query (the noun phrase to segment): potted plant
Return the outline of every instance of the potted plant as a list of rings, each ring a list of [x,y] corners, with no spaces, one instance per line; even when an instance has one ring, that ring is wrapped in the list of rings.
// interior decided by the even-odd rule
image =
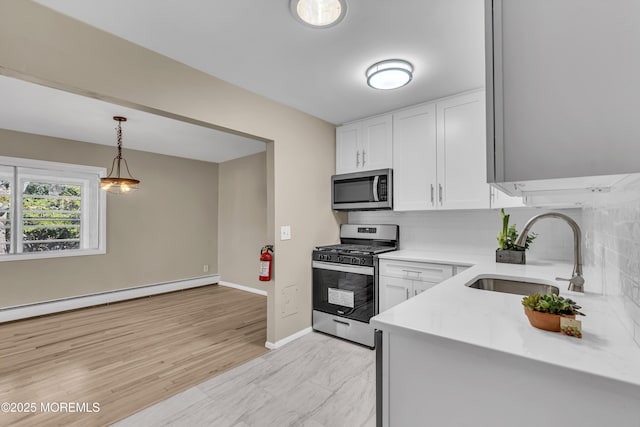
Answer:
[[[524,246],[520,246],[515,244],[519,236],[515,224],[510,226],[509,225],[509,221],[510,215],[505,214],[504,209],[501,209],[502,224],[503,228],[498,234],[497,238],[498,242],[498,248],[496,251],[496,262],[518,264],[525,264],[526,262],[525,252],[529,247],[532,242],[537,236],[535,233],[528,234]]]
[[[578,310],[582,307],[574,301],[568,298],[564,298],[554,294],[544,294],[536,293],[523,298],[522,303],[525,313],[528,318],[531,325],[540,329],[557,332],[561,332],[560,321],[560,317],[566,317],[572,319],[577,315],[586,315]]]

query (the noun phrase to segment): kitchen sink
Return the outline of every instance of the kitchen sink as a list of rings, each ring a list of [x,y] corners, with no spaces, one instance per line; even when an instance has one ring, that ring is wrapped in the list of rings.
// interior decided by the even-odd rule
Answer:
[[[536,293],[550,294],[553,293],[557,295],[559,294],[559,288],[555,286],[537,283],[511,280],[496,278],[481,278],[467,286],[471,288],[497,292],[508,293],[522,295],[528,295]]]

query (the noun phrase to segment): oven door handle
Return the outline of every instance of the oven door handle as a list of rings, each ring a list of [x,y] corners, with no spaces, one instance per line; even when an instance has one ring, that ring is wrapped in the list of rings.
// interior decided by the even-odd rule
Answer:
[[[346,264],[329,263],[318,261],[313,261],[312,266],[314,268],[348,273],[368,275],[369,276],[374,276],[374,268],[370,267],[358,266]]]

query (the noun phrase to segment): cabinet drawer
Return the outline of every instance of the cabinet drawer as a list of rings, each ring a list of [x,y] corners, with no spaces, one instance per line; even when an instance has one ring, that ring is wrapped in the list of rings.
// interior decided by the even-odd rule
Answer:
[[[394,277],[418,281],[438,283],[453,276],[453,265],[410,262],[406,261],[395,261],[381,260],[379,271],[381,276]]]

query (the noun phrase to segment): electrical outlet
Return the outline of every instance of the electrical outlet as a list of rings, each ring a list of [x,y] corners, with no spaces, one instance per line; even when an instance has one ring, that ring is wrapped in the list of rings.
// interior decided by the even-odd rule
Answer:
[[[210,265],[207,264],[203,265],[203,272],[205,272],[205,273],[209,272],[209,266]]]
[[[291,238],[291,226],[289,225],[285,225],[287,226],[281,226],[280,233],[280,240],[290,240]]]

